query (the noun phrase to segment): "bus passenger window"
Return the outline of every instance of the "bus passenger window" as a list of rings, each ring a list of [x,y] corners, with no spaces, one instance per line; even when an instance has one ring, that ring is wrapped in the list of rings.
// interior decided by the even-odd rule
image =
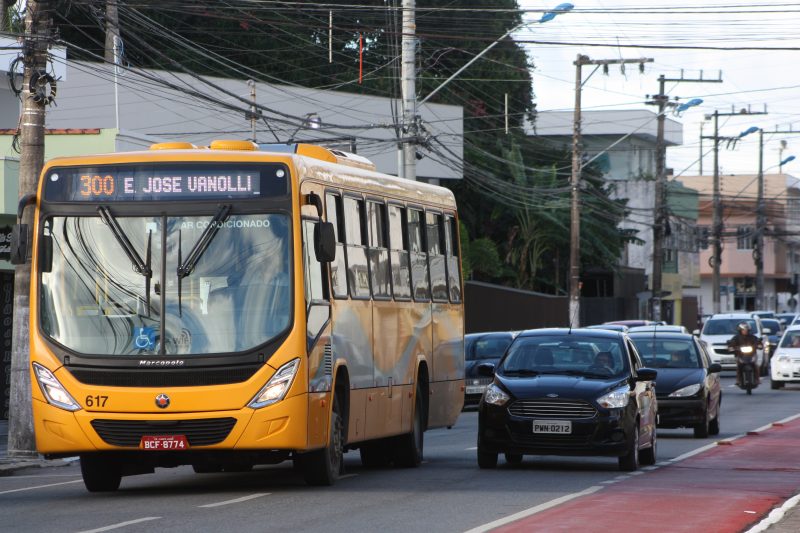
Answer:
[[[455,217],[447,215],[445,218],[445,237],[446,249],[447,275],[448,288],[451,302],[456,303],[461,302],[461,277],[460,264],[458,255],[459,249],[458,234]]]
[[[373,298],[384,299],[391,298],[390,285],[389,256],[387,241],[385,205],[374,201],[367,201],[367,210],[369,248],[368,253],[371,278],[372,294]]]
[[[443,302],[448,301],[448,297],[446,273],[442,230],[442,215],[428,212],[426,214],[426,226],[427,246],[430,270],[431,289],[433,300]]]
[[[389,205],[388,211],[389,215],[389,246],[391,250],[390,254],[392,274],[392,282],[394,297],[399,300],[410,299],[411,295],[410,270],[409,262],[408,241],[408,234],[403,231],[407,225],[405,208],[397,205]]]
[[[345,226],[345,238],[346,242],[348,274],[347,278],[351,297],[362,299],[370,299],[370,286],[364,227],[364,205],[363,200],[351,197],[344,197]]]
[[[429,300],[430,296],[428,275],[427,254],[424,244],[423,231],[423,214],[421,210],[413,209],[409,209],[407,225],[410,254],[413,294],[415,300]]]
[[[342,201],[339,195],[328,193],[326,196],[326,220],[334,225],[336,240],[336,256],[334,261],[330,265],[331,272],[332,290],[334,297],[339,298],[347,298],[348,295],[346,271],[347,273],[344,234],[344,219],[342,211]]]

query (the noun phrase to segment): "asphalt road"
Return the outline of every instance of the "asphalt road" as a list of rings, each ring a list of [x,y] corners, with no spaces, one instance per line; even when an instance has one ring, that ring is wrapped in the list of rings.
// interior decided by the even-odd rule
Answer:
[[[256,532],[272,531],[313,532],[394,531],[461,532],[614,479],[621,475],[613,458],[526,457],[521,466],[512,467],[501,462],[495,471],[478,470],[476,459],[477,413],[464,411],[455,428],[429,431],[425,435],[425,462],[419,469],[362,469],[357,451],[345,455],[347,475],[331,488],[307,487],[289,462],[240,474],[195,474],[190,467],[157,470],[155,474],[125,477],[118,493],[90,494],[84,488],[77,463],[61,468],[26,469],[0,479],[0,530],[17,532],[144,531],[192,532],[219,531]],[[800,412],[800,385],[772,392],[767,380],[749,397],[733,386],[732,373],[724,373],[721,435],[707,439],[693,439],[691,430],[659,430],[658,461],[670,460],[722,438],[738,435]]]

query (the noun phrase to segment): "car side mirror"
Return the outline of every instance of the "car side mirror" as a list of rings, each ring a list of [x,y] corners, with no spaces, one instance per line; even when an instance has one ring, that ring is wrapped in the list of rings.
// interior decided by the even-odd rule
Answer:
[[[696,336],[699,336],[700,334],[700,330],[698,329],[696,329],[692,331],[692,334]]]
[[[722,371],[722,366],[718,363],[713,363],[709,365],[708,369],[708,373],[718,373]]]
[[[11,264],[20,265],[27,263],[28,251],[30,245],[29,226],[28,224],[15,224],[12,228],[10,243],[10,256],[9,260]]]
[[[495,365],[491,363],[483,363],[477,366],[477,371],[480,376],[489,377],[493,377],[495,374]]]
[[[657,375],[657,370],[650,368],[643,367],[638,369],[636,379],[636,381],[652,381],[656,379]]]
[[[317,222],[314,227],[314,246],[316,258],[320,263],[330,263],[335,259],[336,249],[335,231],[332,223],[328,222]]]

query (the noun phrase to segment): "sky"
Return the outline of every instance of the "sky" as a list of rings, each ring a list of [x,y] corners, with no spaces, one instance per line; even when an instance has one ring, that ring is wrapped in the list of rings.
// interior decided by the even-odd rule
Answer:
[[[533,23],[514,33],[515,40],[523,43],[534,65],[533,81],[538,111],[574,109],[575,63],[578,54],[588,55],[591,59],[654,58],[654,62],[645,64],[645,73],[639,74],[638,65],[627,65],[623,74],[618,65],[610,66],[608,76],[600,70],[588,77],[594,67],[583,66],[582,110],[657,109],[644,103],[649,95],[658,93],[658,75],[673,78],[699,79],[718,79],[720,70],[723,83],[666,83],[666,94],[683,102],[696,98],[703,98],[703,103],[676,116],[670,113],[669,117],[683,123],[683,146],[668,148],[666,165],[677,175],[698,175],[699,169],[701,122],[703,136],[713,135],[713,121],[704,118],[716,110],[723,114],[748,108],[753,112],[768,111],[766,115],[719,117],[719,136],[735,137],[753,125],[764,130],[764,172],[777,172],[780,159],[796,154],[797,160],[784,166],[783,172],[800,176],[800,135],[768,133],[777,130],[800,130],[800,36],[800,3],[776,0],[717,0],[702,3],[694,0],[573,0],[574,9],[546,23],[538,23],[541,13],[531,11],[524,16]],[[758,134],[740,139],[732,150],[721,142],[719,160],[721,174],[755,174],[758,169]],[[553,9],[560,1],[518,0],[522,10]],[[713,175],[712,141],[703,140],[703,175]],[[714,47],[728,50],[689,49],[685,47]],[[730,50],[743,47],[766,48],[761,50]],[[649,44],[676,48],[646,48]],[[768,50],[775,47],[792,48],[797,50]],[[611,44],[615,46],[588,46],[592,44]],[[781,153],[781,141],[787,142]]]

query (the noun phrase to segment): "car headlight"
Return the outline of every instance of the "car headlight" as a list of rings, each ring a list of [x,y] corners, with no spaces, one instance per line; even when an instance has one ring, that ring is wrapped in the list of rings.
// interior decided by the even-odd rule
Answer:
[[[790,362],[791,359],[790,356],[784,353],[779,353],[781,354],[777,354],[777,362],[781,362],[783,363]]]
[[[510,400],[510,396],[501,389],[494,384],[490,384],[486,389],[483,398],[484,402],[497,406],[502,406]]]
[[[49,404],[68,411],[76,411],[82,409],[78,403],[66,390],[60,383],[51,371],[36,362],[32,363],[35,376],[38,383]]]
[[[300,363],[300,359],[296,358],[280,367],[278,370],[258,393],[250,402],[248,406],[254,409],[258,409],[279,402],[284,398],[292,383]]]
[[[608,409],[615,408],[623,408],[628,406],[630,389],[627,387],[622,387],[612,391],[596,400],[600,406]]]
[[[687,397],[692,396],[698,393],[701,388],[701,384],[697,383],[697,384],[690,385],[677,390],[669,394],[669,397]]]

